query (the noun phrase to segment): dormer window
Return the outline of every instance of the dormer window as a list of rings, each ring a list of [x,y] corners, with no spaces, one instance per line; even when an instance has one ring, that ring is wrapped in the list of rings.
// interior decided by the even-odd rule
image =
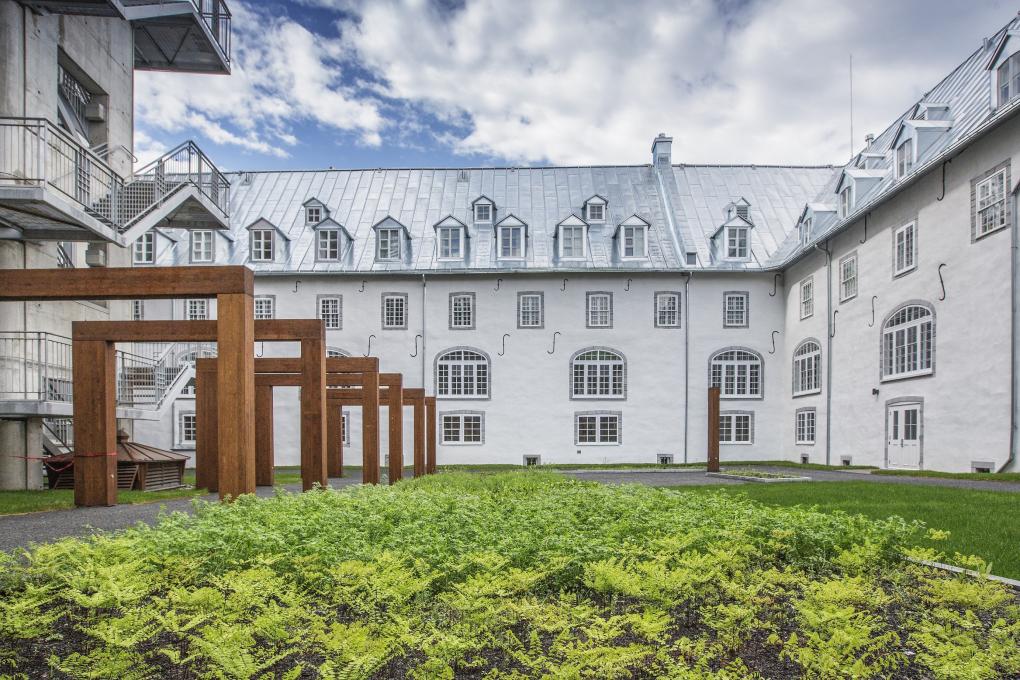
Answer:
[[[895,154],[895,159],[896,177],[901,178],[910,172],[913,166],[913,138],[906,138],[897,148]]]
[[[315,224],[322,220],[322,210],[320,206],[308,206],[306,209],[306,224]]]
[[[852,186],[849,185],[841,190],[839,195],[840,201],[840,216],[843,218],[847,217],[850,213],[852,209]]]
[[[437,242],[437,256],[439,260],[462,260],[465,256],[467,234],[465,225],[449,214],[447,217],[434,225]]]
[[[214,261],[214,240],[213,232],[209,230],[196,230],[190,232],[190,254],[192,263],[209,263]]]
[[[340,258],[341,244],[340,230],[335,228],[318,229],[316,236],[316,259],[319,261],[338,261]]]
[[[998,95],[998,105],[1001,107],[1020,94],[1020,52],[1017,52],[1004,61],[998,68],[997,73]]]
[[[133,264],[153,264],[155,261],[155,234],[151,231],[147,231],[138,238],[133,245]]]
[[[812,226],[812,217],[807,217],[801,222],[800,229],[800,240],[801,244],[806,244],[810,238]]]
[[[494,215],[494,204],[491,199],[485,196],[481,196],[472,203],[473,209],[473,218],[475,223],[492,223]]]
[[[584,226],[562,226],[560,234],[560,257],[567,259],[583,258],[585,254]]]
[[[726,228],[726,259],[739,260],[747,259],[749,255],[749,227],[734,226]]]
[[[636,215],[632,215],[619,225],[616,235],[619,240],[619,254],[622,259],[639,259],[647,257],[647,233],[648,223]]]
[[[749,221],[749,205],[743,203],[739,203],[735,205],[736,211],[736,216]]]
[[[599,195],[594,195],[585,201],[584,206],[584,215],[588,222],[604,222],[606,218],[606,209],[607,203],[606,199]]]
[[[509,215],[496,225],[496,250],[498,259],[524,259],[526,250],[526,225],[513,215]]]
[[[398,228],[381,228],[377,230],[377,261],[399,261],[401,256],[400,231]]]
[[[270,229],[251,229],[250,259],[254,262],[270,262],[274,260],[275,246],[275,232]]]

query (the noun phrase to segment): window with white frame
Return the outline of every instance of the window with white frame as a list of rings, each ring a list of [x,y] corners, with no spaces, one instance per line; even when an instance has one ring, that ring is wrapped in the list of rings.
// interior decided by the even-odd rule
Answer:
[[[340,260],[340,245],[341,241],[339,229],[319,229],[316,233],[316,260],[326,262]]]
[[[998,100],[998,105],[1002,106],[1020,94],[1020,51],[1011,56],[1000,65],[997,70]]]
[[[621,415],[617,413],[577,413],[575,417],[575,445],[615,445],[621,443]]]
[[[1006,226],[1008,219],[1008,212],[1006,196],[1007,190],[1006,169],[1004,168],[986,178],[974,183],[975,227],[975,237],[979,238]]]
[[[183,396],[196,396],[196,378],[191,378],[185,385],[182,389],[180,394]]]
[[[306,207],[306,224],[311,225],[319,223],[322,219],[322,208],[318,205],[310,205]]]
[[[848,185],[839,193],[840,217],[846,218],[849,215],[853,207],[852,196],[852,186]]]
[[[131,318],[136,321],[144,319],[144,300],[133,300],[131,304]]]
[[[909,222],[894,231],[894,260],[893,265],[894,275],[898,276],[916,269],[917,247],[917,235],[916,222]]]
[[[813,314],[813,276],[801,281],[799,286],[800,308],[800,319],[810,318]]]
[[[196,230],[190,232],[191,256],[192,263],[207,263],[214,261],[214,236],[212,231],[206,230]]]
[[[341,415],[341,439],[344,447],[349,447],[351,443],[350,412],[348,411],[343,411]]]
[[[883,326],[882,339],[882,379],[893,379],[932,374],[933,370],[934,340],[934,317],[930,308],[916,304],[909,304],[896,311]]]
[[[793,356],[793,395],[798,396],[817,393],[821,391],[821,349],[819,343],[813,339],[802,342],[795,350]]]
[[[626,395],[626,366],[624,358],[621,354],[607,349],[588,349],[578,353],[571,359],[572,387],[571,396],[576,399],[623,399]]]
[[[254,296],[254,318],[257,320],[266,320],[275,318],[275,296]]]
[[[568,259],[575,258],[583,258],[585,254],[584,226],[560,226],[560,257]]]
[[[728,227],[726,230],[726,259],[747,259],[749,256],[749,227]]]
[[[622,226],[622,257],[627,258],[642,258],[646,257],[646,226]]]
[[[719,439],[721,444],[751,444],[753,440],[753,414],[741,412],[721,412],[719,419]]]
[[[589,292],[586,296],[586,324],[588,328],[611,328],[613,323],[612,294],[607,292]]]
[[[189,299],[185,301],[185,311],[186,319],[191,321],[208,319],[208,300],[202,299]]]
[[[523,258],[524,248],[524,226],[502,226],[498,228],[498,256],[502,259],[516,259]]]
[[[181,447],[194,447],[197,437],[197,421],[195,412],[182,412],[179,414],[178,445]]]
[[[326,347],[326,358],[342,358],[351,356],[350,353],[335,347]]]
[[[153,231],[143,233],[133,244],[133,264],[153,264],[155,260],[155,236]]]
[[[895,160],[896,176],[901,178],[910,172],[913,166],[913,138],[907,138],[896,148],[895,155]]]
[[[449,316],[451,329],[473,329],[475,325],[474,314],[475,293],[451,293],[449,301]]]
[[[382,328],[392,330],[406,329],[407,325],[407,295],[399,293],[387,293],[382,295]]]
[[[601,203],[589,203],[587,206],[587,220],[590,222],[603,222],[605,219],[605,205]]]
[[[692,251],[686,253],[686,264],[689,266],[697,266],[697,253]]]
[[[474,204],[474,221],[477,223],[490,223],[492,220],[492,204],[483,201]]]
[[[273,230],[267,229],[251,230],[251,260],[257,262],[269,262],[274,260],[274,249],[275,235]]]
[[[544,295],[540,292],[522,292],[518,294],[518,328],[542,328],[544,324]]]
[[[338,330],[342,329],[342,296],[320,296],[318,299],[318,316],[324,323],[325,330]]]
[[[799,235],[801,244],[806,244],[810,239],[813,220],[809,216],[801,222]]]
[[[382,261],[399,261],[401,256],[400,229],[396,228],[381,228],[377,230],[377,260]]]
[[[812,408],[797,410],[795,416],[795,440],[797,445],[812,445],[815,443],[816,431],[816,410]]]
[[[442,443],[455,445],[472,444],[483,444],[483,435],[484,419],[482,413],[443,413],[441,417],[441,423]]]
[[[461,227],[441,227],[438,229],[439,235],[439,258],[446,260],[463,258],[463,253],[462,244],[463,240]]]
[[[662,328],[680,328],[680,292],[657,292],[655,295],[655,326]]]
[[[710,387],[720,387],[721,398],[730,399],[751,398],[756,399],[762,397],[762,360],[760,355],[747,349],[735,348],[719,352],[710,359]]]
[[[840,301],[845,302],[850,300],[857,296],[858,292],[858,257],[856,252],[848,255],[842,258],[839,263],[840,283]]]
[[[749,292],[724,292],[724,322],[723,324],[725,328],[745,328],[749,326]]]
[[[489,359],[479,352],[468,349],[458,349],[445,352],[436,359],[436,376],[437,396],[446,398],[473,399],[489,397]]]

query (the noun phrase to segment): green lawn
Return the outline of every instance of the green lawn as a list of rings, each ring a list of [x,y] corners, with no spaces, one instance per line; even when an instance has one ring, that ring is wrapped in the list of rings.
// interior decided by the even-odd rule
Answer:
[[[628,470],[641,469],[678,470],[705,469],[705,462],[681,463],[664,465],[649,463],[576,464],[564,463],[543,464],[538,467],[543,470]],[[779,466],[809,470],[874,470],[874,466],[835,466],[811,463],[805,464],[783,460],[762,460],[758,461],[723,462],[722,466]],[[441,465],[436,468],[441,472],[465,472],[494,473],[518,470],[524,466],[515,464],[462,464],[460,465]]]
[[[888,476],[905,476],[950,479],[1020,483],[1020,473],[1015,472],[999,473],[956,473],[932,471],[888,470],[876,470],[872,474]]]
[[[992,564],[992,573],[1020,580],[1020,493],[985,491],[941,487],[879,484],[862,482],[817,482],[789,484],[757,484],[698,487],[697,492],[719,491],[732,495],[742,496],[774,506],[812,506],[824,511],[840,510],[879,519],[895,516],[923,521],[928,527],[950,531],[950,539],[940,542],[939,548],[947,553],[949,563],[954,552],[979,555]]]

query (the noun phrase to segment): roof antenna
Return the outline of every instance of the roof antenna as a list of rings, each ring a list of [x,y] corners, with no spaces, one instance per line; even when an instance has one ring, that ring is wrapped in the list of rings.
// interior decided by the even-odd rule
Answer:
[[[853,62],[852,53],[849,54],[849,76],[850,98],[850,158],[853,158],[854,140],[853,109]]]

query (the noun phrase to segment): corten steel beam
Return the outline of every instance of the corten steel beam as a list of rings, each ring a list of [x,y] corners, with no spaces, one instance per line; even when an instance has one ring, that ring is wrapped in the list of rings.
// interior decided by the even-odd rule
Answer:
[[[218,435],[216,363],[214,359],[200,358],[196,360],[196,444],[195,455],[196,487],[205,488],[212,492],[218,491],[218,463],[217,458],[218,444],[217,439]]]
[[[254,437],[252,414],[254,385],[253,376],[243,370],[253,359],[252,339],[254,272],[242,266],[224,267],[193,267],[0,270],[0,301],[208,298],[217,297],[222,322],[214,339],[220,343],[220,351],[232,357],[222,368],[218,397],[223,400],[221,412],[231,425],[218,431],[224,449],[230,451],[231,462],[236,462],[252,449]],[[76,387],[76,424],[85,434],[75,446],[76,470],[75,502],[79,505],[110,505],[116,503],[115,444],[115,369],[113,359],[113,339],[88,339],[71,352],[80,358],[71,372]],[[97,463],[104,456],[114,462]],[[112,464],[112,477],[108,469]]]
[[[255,394],[255,454],[256,486],[273,486],[275,477],[274,470],[274,430],[273,387],[256,383]]]
[[[426,429],[426,474],[435,474],[437,465],[436,457],[437,451],[437,429],[436,397],[426,397],[425,400],[427,428]]]
[[[426,417],[425,394],[424,389],[404,390],[405,401],[411,401],[414,409],[414,436],[413,459],[413,476],[417,478],[426,475]]]

